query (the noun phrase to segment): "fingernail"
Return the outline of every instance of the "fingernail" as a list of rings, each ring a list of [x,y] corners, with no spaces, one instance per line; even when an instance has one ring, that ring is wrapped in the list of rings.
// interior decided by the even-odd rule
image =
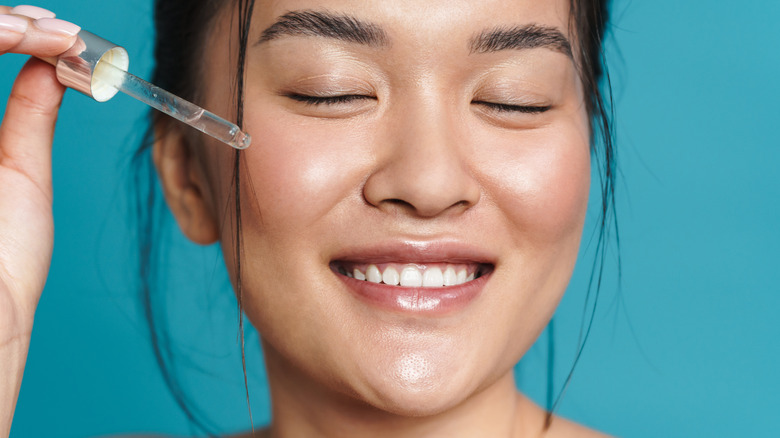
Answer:
[[[81,29],[78,25],[62,20],[54,18],[42,18],[34,21],[35,25],[40,29],[47,32],[61,34],[61,35],[72,36],[78,34]]]
[[[34,6],[28,5],[21,5],[15,7],[11,9],[10,13],[13,14],[26,16],[33,19],[48,18],[53,18],[57,15],[46,9]]]
[[[28,21],[24,19],[12,15],[8,15],[2,14],[0,17],[0,30],[10,31],[20,33],[24,33],[27,29],[28,25]]]

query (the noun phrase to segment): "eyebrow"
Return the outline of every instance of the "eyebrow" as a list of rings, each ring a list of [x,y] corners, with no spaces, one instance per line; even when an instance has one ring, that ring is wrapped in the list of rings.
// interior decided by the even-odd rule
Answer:
[[[390,39],[385,31],[378,25],[358,19],[352,16],[332,13],[327,11],[302,10],[289,12],[279,17],[272,25],[265,29],[256,44],[260,44],[285,36],[315,36],[335,39],[347,42],[380,47],[389,45]],[[471,38],[469,45],[471,53],[490,53],[505,50],[515,50],[545,48],[562,53],[569,57],[573,57],[571,44],[562,32],[556,28],[537,24],[528,24],[509,27],[498,27],[484,31]]]
[[[342,41],[373,46],[385,46],[389,44],[389,39],[386,33],[378,25],[362,21],[356,18],[346,15],[339,15],[328,12],[308,10],[289,12],[283,15],[273,24],[264,31],[256,44],[260,44],[284,36],[316,36],[336,39]]]
[[[561,31],[556,28],[535,24],[507,27],[498,27],[491,30],[483,31],[471,39],[470,44],[471,53],[489,53],[504,50],[518,50],[523,49],[546,48],[562,53],[571,58],[573,56],[571,44]]]

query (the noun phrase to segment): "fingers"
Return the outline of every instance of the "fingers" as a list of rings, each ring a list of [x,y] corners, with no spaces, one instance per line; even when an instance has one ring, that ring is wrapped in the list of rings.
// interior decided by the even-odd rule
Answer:
[[[51,175],[51,147],[58,110],[65,88],[57,82],[54,69],[39,60],[33,58],[25,65],[14,84],[0,128],[0,165],[16,168],[29,177],[46,193],[50,193]],[[31,6],[19,6],[12,8],[0,5],[0,53],[20,53],[42,58],[54,57],[68,50],[78,41],[79,26],[56,18],[54,13],[42,8]]]
[[[0,126],[0,165],[14,168],[26,175],[37,184],[47,194],[51,194],[51,148],[58,111],[65,89],[57,80],[54,69],[40,60],[32,58],[25,65],[17,78],[8,101],[4,117]]]
[[[50,57],[58,55],[66,51],[77,41],[77,37],[80,27],[72,23],[55,18],[54,14],[47,10],[31,6],[19,6],[15,8],[10,8],[6,6],[0,6],[0,53],[15,53],[26,54],[38,57]]]

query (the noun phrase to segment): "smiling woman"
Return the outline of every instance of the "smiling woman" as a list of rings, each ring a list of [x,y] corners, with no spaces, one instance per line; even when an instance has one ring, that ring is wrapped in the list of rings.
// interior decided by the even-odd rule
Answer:
[[[274,437],[323,436],[599,436],[594,432],[552,415],[516,391],[512,369],[546,326],[565,290],[577,257],[590,189],[593,119],[609,130],[598,87],[601,42],[606,18],[606,3],[585,1],[435,1],[353,2],[322,0],[203,2],[157,0],[157,64],[153,82],[220,114],[229,115],[255,139],[248,151],[233,151],[171,119],[154,116],[154,139],[136,155],[143,166],[151,153],[167,203],[185,235],[198,244],[220,243],[240,306],[261,335],[272,400],[272,422],[261,434]],[[34,61],[22,72],[0,135],[5,186],[17,188],[2,203],[27,199],[30,187],[45,186],[8,234],[0,234],[0,298],[11,303],[0,325],[10,385],[1,388],[3,414],[12,415],[35,305],[46,276],[51,238],[32,254],[30,264],[17,264],[16,231],[28,233],[51,227],[47,167],[17,151],[19,145],[34,140],[44,157],[61,91],[48,67]],[[48,51],[57,54],[71,45],[76,35],[52,37],[34,26],[0,33],[0,49],[41,55],[44,34]],[[167,355],[157,329],[150,256],[155,242],[153,208],[141,222],[146,304],[159,360],[166,371]],[[607,139],[603,156],[605,218],[611,201],[611,143]],[[15,126],[47,125],[46,136],[30,139]],[[34,20],[22,9],[3,11],[2,22]],[[175,377],[167,375],[176,395]],[[36,122],[36,112],[49,115]]]

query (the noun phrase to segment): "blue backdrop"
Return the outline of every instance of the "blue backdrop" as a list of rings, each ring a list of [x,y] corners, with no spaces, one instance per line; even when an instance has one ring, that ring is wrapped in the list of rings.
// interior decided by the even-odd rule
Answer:
[[[616,252],[612,251],[589,343],[559,410],[562,414],[612,434],[629,437],[776,436],[780,426],[780,379],[775,369],[780,360],[778,312],[780,308],[780,182],[780,135],[777,128],[780,96],[780,26],[780,3],[774,0],[618,1],[614,8],[614,39],[608,48],[616,103],[620,174],[617,190],[622,266],[622,290],[618,292]],[[40,305],[11,437],[80,437],[132,432],[190,433],[187,423],[165,388],[155,363],[135,293],[132,222],[126,205],[129,156],[140,141],[144,126],[145,106],[123,95],[101,105],[69,90],[65,98],[54,149],[56,243],[50,276]],[[170,297],[183,355],[178,371],[198,406],[224,431],[244,430],[248,425],[236,334],[236,315],[216,249],[189,246],[174,231],[175,255],[170,262],[172,289],[200,292]],[[147,78],[151,65],[151,1],[43,0],[37,3],[129,49],[132,72]],[[570,366],[576,346],[589,270],[587,249],[556,317],[556,385],[560,385]],[[269,420],[268,396],[256,334],[247,339],[253,412],[258,425]],[[545,347],[534,346],[517,370],[522,388],[543,402]],[[0,61],[0,97],[4,102],[24,57],[5,54]]]

